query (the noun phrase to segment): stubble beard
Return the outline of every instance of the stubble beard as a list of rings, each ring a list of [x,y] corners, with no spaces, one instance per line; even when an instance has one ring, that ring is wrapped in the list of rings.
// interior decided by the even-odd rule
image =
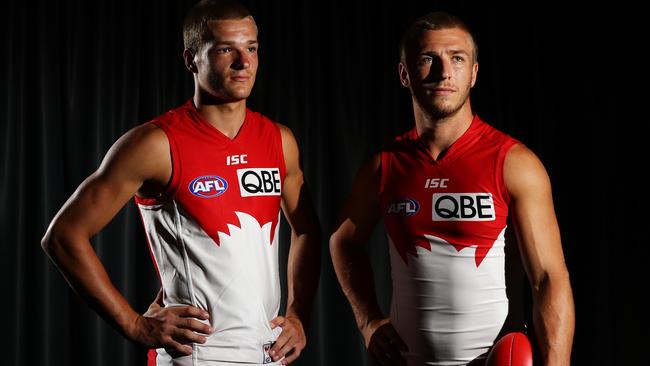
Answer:
[[[455,115],[463,107],[469,98],[470,88],[467,88],[462,96],[456,104],[451,105],[445,101],[440,102],[432,101],[430,96],[426,95],[422,97],[424,104],[418,100],[418,104],[435,120],[443,119]]]

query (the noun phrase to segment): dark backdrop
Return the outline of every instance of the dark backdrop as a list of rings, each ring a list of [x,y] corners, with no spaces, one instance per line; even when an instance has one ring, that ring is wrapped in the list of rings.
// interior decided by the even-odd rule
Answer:
[[[643,250],[648,241],[641,214],[645,203],[641,173],[647,170],[642,103],[632,97],[642,84],[645,44],[633,38],[645,24],[631,19],[639,11],[619,2],[568,10],[568,2],[542,2],[505,7],[468,2],[402,1],[381,5],[373,1],[251,1],[247,3],[259,23],[261,40],[259,77],[248,106],[292,127],[301,147],[303,166],[324,231],[329,232],[359,164],[369,154],[413,124],[409,95],[397,78],[397,42],[408,21],[431,10],[446,9],[465,17],[476,33],[480,49],[480,75],[472,96],[474,109],[488,122],[522,141],[539,155],[549,172],[577,309],[577,324],[573,357],[575,364],[640,364],[645,325],[642,298],[647,286],[643,268],[647,258]],[[54,214],[86,176],[96,169],[107,149],[126,130],[178,105],[192,95],[192,78],[182,65],[181,20],[191,1],[76,1],[69,0],[6,4],[2,8],[1,108],[0,253],[3,329],[2,365],[144,365],[144,351],[119,336],[79,300],[41,250],[39,242]],[[337,283],[324,239],[321,280],[310,329],[308,346],[296,365],[362,365],[365,360],[363,344],[346,301]],[[113,281],[137,310],[144,311],[159,287],[132,201],[93,242]],[[387,309],[390,293],[387,246],[380,227],[369,244],[382,308]],[[281,258],[286,261],[288,231],[282,230]],[[521,280],[515,288],[527,289]]]

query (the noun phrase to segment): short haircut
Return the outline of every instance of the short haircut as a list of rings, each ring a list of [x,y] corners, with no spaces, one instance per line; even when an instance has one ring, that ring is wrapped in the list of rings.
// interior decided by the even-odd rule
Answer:
[[[460,18],[445,12],[440,11],[427,14],[416,19],[407,29],[402,36],[399,47],[400,59],[403,61],[405,57],[405,49],[408,43],[419,38],[427,31],[445,29],[458,28],[469,34],[474,48],[473,62],[477,62],[478,58],[478,46],[472,33],[468,26]]]
[[[252,16],[248,9],[238,2],[230,0],[201,0],[188,11],[185,17],[183,25],[183,33],[184,47],[195,53],[197,52],[204,43],[212,39],[212,35],[208,26],[208,23],[215,20],[240,19]]]

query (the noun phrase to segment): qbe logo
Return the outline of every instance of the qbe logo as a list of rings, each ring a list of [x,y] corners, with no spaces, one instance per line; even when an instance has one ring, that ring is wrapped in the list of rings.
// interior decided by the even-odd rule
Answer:
[[[195,195],[204,198],[210,198],[218,196],[222,194],[227,190],[228,186],[227,182],[224,178],[217,176],[202,176],[196,178],[190,182],[189,187],[190,192]]]
[[[493,221],[496,220],[493,199],[491,193],[434,193],[433,198],[432,221]]]
[[[241,197],[260,196],[279,196],[281,191],[280,172],[278,168],[251,168],[249,169],[238,169],[237,172],[240,188]]]
[[[420,206],[418,202],[414,199],[403,197],[389,204],[387,210],[387,214],[392,215],[402,215],[408,217],[415,215],[419,210]]]

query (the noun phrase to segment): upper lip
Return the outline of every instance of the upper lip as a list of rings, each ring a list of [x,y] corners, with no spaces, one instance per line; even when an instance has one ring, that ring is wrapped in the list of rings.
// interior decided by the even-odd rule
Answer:
[[[436,91],[455,91],[455,89],[451,87],[443,86],[436,86],[436,87],[429,88]]]

